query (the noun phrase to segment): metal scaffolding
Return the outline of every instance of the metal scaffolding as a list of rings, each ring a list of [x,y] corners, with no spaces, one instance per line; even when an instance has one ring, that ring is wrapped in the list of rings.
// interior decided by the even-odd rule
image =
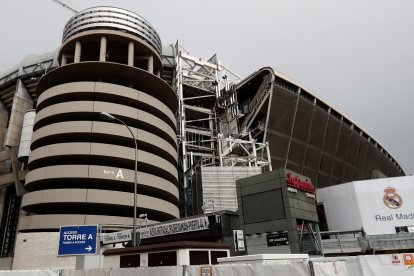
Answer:
[[[252,118],[255,114],[249,115],[249,122],[240,119],[246,115],[241,112],[241,105],[237,102],[236,84],[240,81],[240,77],[225,66],[221,64],[216,55],[207,60],[190,56],[177,42],[176,46],[176,70],[173,85],[179,99],[178,124],[178,136],[183,186],[185,190],[188,186],[188,182],[197,167],[213,166],[224,167],[266,167],[271,171],[271,164],[268,144],[253,134],[259,128],[257,124],[252,124]],[[259,106],[263,105],[263,100],[269,93],[270,87],[264,85],[260,90],[260,99],[256,99],[252,111],[256,112]]]

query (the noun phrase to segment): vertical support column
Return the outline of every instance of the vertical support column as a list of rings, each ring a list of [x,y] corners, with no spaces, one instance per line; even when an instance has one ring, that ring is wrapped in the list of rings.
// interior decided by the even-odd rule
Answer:
[[[217,138],[218,145],[219,161],[220,167],[223,167],[223,163],[222,148],[222,139],[221,141],[222,136],[223,135],[219,134],[217,136],[218,140]],[[229,146],[232,147],[232,145]]]
[[[307,167],[305,163],[307,158],[309,148],[310,140],[311,133],[314,122],[313,123],[314,118],[316,102],[318,100],[314,99],[312,108],[312,112],[310,122],[310,126],[308,130],[306,142],[305,152],[304,156],[302,160],[302,164],[304,164],[302,167],[301,174],[304,175],[305,167]],[[313,183],[316,183],[316,180],[318,179],[312,179]]]
[[[67,63],[67,58],[66,54],[62,54],[61,65],[62,66],[66,65]]]
[[[300,97],[301,90],[302,89],[298,88],[296,96],[297,96],[294,113],[293,120],[290,132],[290,136],[288,145],[287,152],[285,157],[285,161],[284,168],[288,168],[287,167],[289,156],[290,150],[292,142],[292,139],[296,122],[296,119],[298,108]]]
[[[154,73],[154,67],[153,63],[154,65],[153,57],[151,54],[148,58],[148,72],[152,74]]]
[[[32,109],[34,104],[32,99],[28,91],[22,81],[19,79],[17,82],[17,86],[14,94],[12,106],[10,113],[10,117],[6,134],[4,142],[4,146],[11,147],[19,147],[22,129],[24,118],[24,113],[28,110]]]
[[[17,158],[18,152],[18,147],[12,147],[10,148],[11,154],[11,165],[13,177],[14,178],[15,188],[17,196],[22,196],[24,195],[26,191],[23,184],[19,179],[19,176],[18,171],[20,170],[21,164],[18,160]]]
[[[156,71],[156,76],[159,77],[161,77],[161,71],[159,70]]]
[[[256,145],[255,141],[252,137],[251,132],[249,132],[249,139],[252,144],[252,150],[253,163],[254,167],[257,167],[257,160]],[[249,167],[250,165],[252,162],[249,162]]]
[[[128,66],[132,66],[133,68],[134,64],[134,44],[133,42],[129,42],[128,47]]]
[[[268,163],[269,171],[272,171],[271,157],[269,148],[269,144],[270,143],[266,142],[266,152],[268,160]]]
[[[76,63],[80,62],[81,54],[81,42],[77,41],[75,47],[74,62],[75,63]]]
[[[106,37],[102,36],[104,37],[101,37],[100,45],[100,49],[99,60],[101,62],[105,62],[106,60],[107,45],[107,41]]]

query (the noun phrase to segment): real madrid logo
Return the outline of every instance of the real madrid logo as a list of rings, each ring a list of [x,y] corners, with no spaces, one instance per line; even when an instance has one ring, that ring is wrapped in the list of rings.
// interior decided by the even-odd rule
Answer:
[[[383,198],[383,201],[385,205],[389,208],[394,209],[396,209],[402,206],[403,202],[403,201],[402,197],[398,194],[396,193],[396,189],[391,187],[386,187],[388,188],[384,189],[385,193],[386,193]]]

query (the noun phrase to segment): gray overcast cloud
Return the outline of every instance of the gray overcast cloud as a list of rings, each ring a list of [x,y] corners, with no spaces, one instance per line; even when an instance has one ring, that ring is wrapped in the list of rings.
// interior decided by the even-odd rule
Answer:
[[[335,107],[372,136],[391,153],[408,175],[414,173],[414,158],[411,144],[414,139],[414,129],[410,120],[414,117],[414,53],[414,1],[408,0],[347,1],[331,0],[263,0],[259,1],[241,0],[176,0],[172,1],[150,0],[145,1],[119,0],[115,1],[71,0],[73,4],[82,9],[93,6],[108,5],[128,9],[146,18],[158,31],[164,44],[174,43],[178,40],[193,56],[207,58],[216,52],[222,63],[243,77],[262,67],[269,66],[295,80],[319,97]],[[73,13],[52,0],[2,0],[0,7],[0,71],[5,71],[17,64],[27,55],[40,54],[54,50],[59,46],[64,25]]]

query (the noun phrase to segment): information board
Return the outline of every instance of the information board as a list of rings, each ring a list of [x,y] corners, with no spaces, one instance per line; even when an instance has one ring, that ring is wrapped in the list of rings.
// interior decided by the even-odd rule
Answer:
[[[97,244],[97,225],[82,225],[78,226],[60,226],[58,256],[69,255],[77,255],[96,254]]]

